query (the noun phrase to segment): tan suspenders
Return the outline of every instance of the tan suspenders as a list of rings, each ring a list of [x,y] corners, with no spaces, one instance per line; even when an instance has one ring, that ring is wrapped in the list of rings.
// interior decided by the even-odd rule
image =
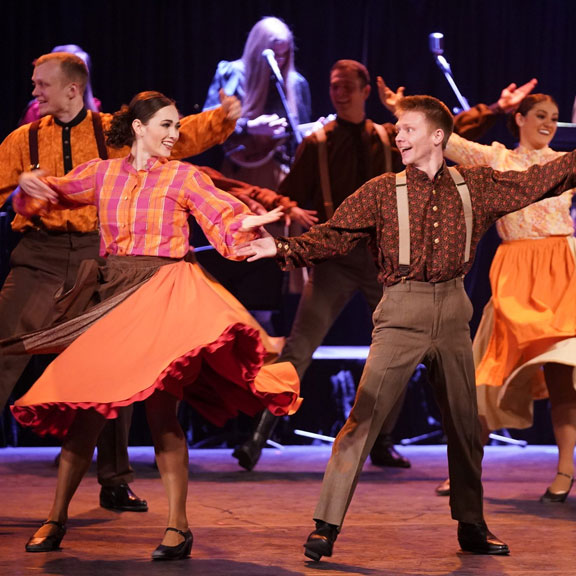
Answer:
[[[407,276],[410,270],[410,236],[409,215],[408,194],[406,178],[406,172],[404,171],[396,175],[396,189],[399,232],[399,271],[402,276]],[[466,235],[464,259],[464,263],[468,262],[470,258],[473,226],[473,216],[471,199],[469,189],[461,175],[455,167],[448,167],[449,173],[455,183],[462,202],[464,214],[466,230]]]
[[[320,182],[322,191],[323,201],[327,219],[331,218],[334,212],[334,208],[329,175],[327,150],[326,143],[326,133],[323,126],[314,133],[318,144],[318,157],[320,176]],[[371,125],[382,142],[385,156],[385,172],[390,172],[392,168],[390,141],[388,134],[382,125],[368,121],[367,128],[369,131]]]

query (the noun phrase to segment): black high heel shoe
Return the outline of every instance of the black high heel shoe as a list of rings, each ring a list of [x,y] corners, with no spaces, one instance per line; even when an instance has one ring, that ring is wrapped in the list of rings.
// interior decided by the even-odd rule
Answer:
[[[66,532],[66,527],[64,523],[51,520],[47,520],[41,525],[52,525],[56,527],[55,533],[51,533],[46,536],[32,536],[27,542],[25,547],[27,552],[46,552],[58,550],[61,542]]]
[[[540,498],[540,502],[547,503],[563,503],[566,499],[570,492],[574,483],[574,478],[569,475],[562,472],[557,472],[557,475],[563,476],[570,479],[570,485],[567,491],[557,493],[551,492],[548,487],[544,495]]]
[[[176,528],[168,527],[165,531],[172,531],[177,533],[184,538],[184,541],[175,546],[168,546],[160,544],[152,554],[152,560],[178,560],[186,558],[190,555],[193,542],[193,533],[189,529],[185,532]]]

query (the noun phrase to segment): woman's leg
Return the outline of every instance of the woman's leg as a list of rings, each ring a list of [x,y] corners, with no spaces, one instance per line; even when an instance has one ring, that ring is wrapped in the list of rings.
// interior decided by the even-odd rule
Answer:
[[[154,443],[156,459],[168,500],[169,509],[167,526],[184,531],[188,530],[188,521],[186,511],[189,457],[185,436],[177,418],[177,398],[163,391],[157,391],[146,400],[147,417]],[[167,531],[161,544],[168,546],[176,546],[182,542],[182,536],[172,531]]]
[[[60,461],[58,471],[57,484],[53,504],[47,519],[64,524],[67,520],[69,504],[80,483],[90,466],[98,437],[106,421],[104,417],[93,409],[88,410],[78,410],[73,423],[69,430],[62,446]],[[52,524],[44,524],[33,536],[38,537],[48,536],[56,530],[56,526]]]
[[[574,476],[574,451],[576,444],[576,391],[573,384],[573,367],[559,364],[546,364],[544,368],[545,377],[549,393],[551,406],[551,416],[555,437],[558,447],[558,472],[563,473],[556,476],[549,488],[552,493],[559,493],[568,491],[570,487],[570,478]]]

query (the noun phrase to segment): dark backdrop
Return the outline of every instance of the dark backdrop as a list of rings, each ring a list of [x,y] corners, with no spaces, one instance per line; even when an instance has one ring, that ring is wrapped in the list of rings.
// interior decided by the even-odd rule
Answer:
[[[405,85],[408,93],[427,93],[443,99],[451,107],[459,104],[428,49],[428,35],[436,30],[445,34],[445,54],[460,89],[470,103],[494,101],[510,81],[522,83],[536,76],[539,80],[538,90],[555,96],[560,106],[560,119],[569,122],[576,89],[576,78],[573,61],[576,50],[576,1],[570,0],[118,0],[4,0],[0,5],[0,69],[3,80],[0,92],[0,139],[13,130],[30,97],[32,61],[58,44],[77,43],[92,55],[94,92],[102,101],[104,111],[114,111],[140,90],[157,89],[176,99],[182,112],[188,114],[201,109],[218,60],[239,58],[250,27],[262,16],[275,15],[284,19],[294,32],[298,49],[296,59],[297,67],[310,82],[315,116],[332,112],[327,91],[328,71],[334,60],[348,57],[365,62],[374,77],[381,74],[391,86]],[[430,415],[417,408],[428,403],[409,397],[410,419],[419,422],[399,435],[414,435]],[[373,94],[368,106],[369,115],[376,121],[392,121]],[[319,388],[318,393],[326,398],[330,387],[328,375],[311,372],[310,377],[327,383],[328,389]],[[348,312],[340,326],[357,325],[358,315]],[[502,126],[490,135],[511,144]],[[481,259],[485,265],[479,276],[485,279],[490,257]],[[417,386],[409,394],[421,396],[421,387]],[[329,367],[331,372],[350,366]],[[479,313],[484,302],[476,302]],[[362,334],[369,336],[369,325]],[[319,365],[315,370],[329,370]]]
[[[13,129],[30,96],[32,59],[60,44],[77,43],[92,55],[94,90],[106,111],[113,111],[139,90],[157,89],[176,99],[182,112],[191,113],[202,105],[218,60],[239,58],[248,30],[262,15],[282,16],[294,32],[298,49],[296,64],[311,84],[314,113],[319,116],[331,111],[326,86],[329,67],[338,58],[352,58],[364,61],[374,76],[381,73],[392,86],[405,85],[410,93],[430,93],[454,106],[458,103],[428,50],[428,33],[439,30],[445,34],[445,52],[459,87],[470,103],[495,100],[503,86],[512,81],[523,82],[534,76],[540,80],[539,90],[551,93],[558,99],[562,120],[569,121],[576,90],[576,77],[573,61],[576,50],[576,2],[570,0],[190,0],[42,0],[3,0],[0,7],[0,67],[2,74],[0,138]],[[373,96],[368,108],[375,120],[390,120]]]

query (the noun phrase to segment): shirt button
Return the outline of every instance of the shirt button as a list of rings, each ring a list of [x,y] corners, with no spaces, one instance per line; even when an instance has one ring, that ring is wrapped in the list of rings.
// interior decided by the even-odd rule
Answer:
[[[436,195],[436,191],[434,188],[432,191],[433,196],[434,195]]]
[[[440,240],[438,239],[440,238],[435,238],[434,241],[435,244],[438,244]]]
[[[284,244],[284,249],[287,250],[289,249],[289,245],[288,244]]]
[[[434,205],[432,208],[432,209],[435,213],[438,209],[438,207]]]
[[[128,196],[126,196],[128,195],[124,196],[123,200],[124,198],[124,200],[128,200]]]
[[[126,224],[122,224],[122,228],[126,228]]]
[[[433,224],[434,228],[436,228],[440,225],[439,224],[438,222],[434,222]]]

